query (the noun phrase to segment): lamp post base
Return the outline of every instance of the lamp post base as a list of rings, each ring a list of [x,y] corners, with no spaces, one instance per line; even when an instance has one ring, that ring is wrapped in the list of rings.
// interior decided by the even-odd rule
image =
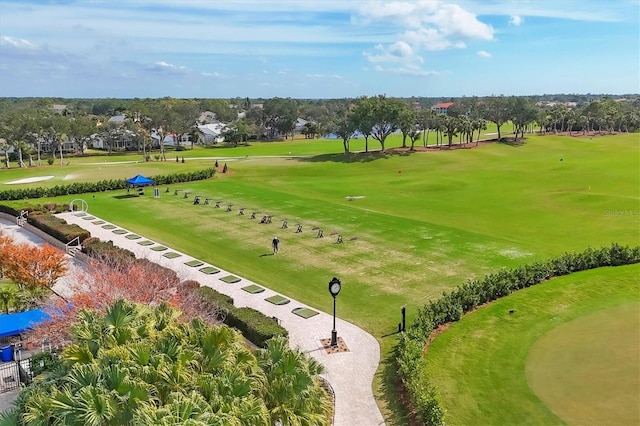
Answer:
[[[337,332],[334,328],[331,333],[331,340],[330,345],[331,347],[335,347],[338,346],[337,333]]]

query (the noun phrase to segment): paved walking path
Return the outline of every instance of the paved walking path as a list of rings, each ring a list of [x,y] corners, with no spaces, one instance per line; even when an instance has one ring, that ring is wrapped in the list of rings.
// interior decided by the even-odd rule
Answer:
[[[205,263],[196,267],[186,266],[185,262],[199,260],[170,248],[162,251],[155,251],[151,248],[162,245],[158,243],[144,246],[137,243],[147,240],[142,236],[138,239],[130,239],[125,237],[131,234],[140,235],[127,230],[114,232],[123,228],[104,229],[109,223],[94,216],[89,220],[84,216],[69,212],[57,215],[70,223],[74,223],[89,231],[91,235],[132,251],[138,258],[144,258],[176,271],[181,279],[191,279],[232,297],[237,307],[249,306],[267,315],[278,318],[282,326],[288,330],[291,345],[304,351],[324,365],[326,371],[323,375],[332,386],[335,396],[335,411],[334,424],[338,426],[347,425],[367,426],[382,425],[384,421],[372,395],[372,381],[380,359],[379,345],[375,338],[358,327],[340,319],[336,319],[336,330],[348,348],[348,352],[328,354],[319,341],[330,337],[332,326],[332,315],[321,312],[311,318],[305,319],[291,312],[297,308],[310,308],[306,305],[283,295],[291,301],[279,306],[264,299],[279,294],[263,286],[243,278],[239,282],[232,284],[225,283],[219,279],[229,275],[238,276],[216,266]],[[262,293],[252,294],[241,289],[250,285],[259,285],[265,289]],[[221,270],[217,273],[208,275],[198,270],[208,266]],[[163,255],[170,252],[179,254],[179,257],[168,258]]]

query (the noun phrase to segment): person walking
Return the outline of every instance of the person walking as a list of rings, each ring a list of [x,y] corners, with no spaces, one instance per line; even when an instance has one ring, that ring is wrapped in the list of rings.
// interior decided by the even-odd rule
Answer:
[[[273,241],[272,239],[273,254],[276,255],[274,254],[278,253],[279,247],[279,240],[277,236],[274,236]]]

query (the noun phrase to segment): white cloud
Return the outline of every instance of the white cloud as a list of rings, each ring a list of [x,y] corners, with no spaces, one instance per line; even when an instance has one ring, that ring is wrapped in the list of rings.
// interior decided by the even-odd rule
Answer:
[[[306,74],[307,77],[317,79],[331,78],[332,79],[343,79],[343,77],[337,74],[327,75],[325,74],[315,73],[313,74]]]
[[[27,40],[23,39],[6,36],[0,36],[0,45],[6,45],[11,46],[15,48],[22,49],[27,49],[32,50],[37,48],[37,46]]]
[[[477,52],[477,55],[484,58],[490,58],[492,56],[489,52],[482,50],[481,50]]]
[[[521,16],[517,15],[513,15],[510,17],[509,24],[511,25],[518,26],[524,22],[524,20]]]
[[[413,48],[407,43],[403,41],[398,41],[386,47],[380,44],[379,44],[374,47],[374,53],[364,52],[364,54],[370,62],[376,63],[383,62],[414,62],[412,61],[422,62],[422,58],[414,54]]]
[[[202,72],[201,75],[207,77],[216,78],[220,78],[221,76],[222,75],[217,72]]]
[[[426,76],[439,75],[442,73],[438,71],[425,70],[417,66],[411,65],[396,67],[384,67],[380,65],[375,65],[375,70],[381,72],[412,76],[424,77]]]
[[[184,66],[179,66],[163,61],[159,61],[146,68],[152,70],[159,71],[174,74],[180,74],[185,73],[188,69]]]
[[[494,39],[494,29],[481,21],[472,13],[455,4],[451,4],[436,0],[415,0],[413,1],[394,1],[381,4],[371,4],[361,10],[362,24],[385,24],[392,29],[397,27],[398,33],[394,36],[395,41],[389,44],[376,44],[372,51],[362,52],[368,61],[377,64],[394,63],[400,66],[391,68],[380,66],[376,70],[409,75],[432,75],[433,71],[426,71],[418,65],[425,62],[421,54],[426,51],[438,51],[466,47],[466,41],[475,39],[490,40]]]
[[[396,1],[380,5],[369,5],[360,9],[363,17],[363,23],[376,22],[380,21],[397,24],[401,28],[421,29],[431,27],[435,27],[443,36],[458,36],[491,40],[494,32],[492,27],[478,20],[476,15],[455,4],[444,3],[436,0],[418,0],[410,2]]]

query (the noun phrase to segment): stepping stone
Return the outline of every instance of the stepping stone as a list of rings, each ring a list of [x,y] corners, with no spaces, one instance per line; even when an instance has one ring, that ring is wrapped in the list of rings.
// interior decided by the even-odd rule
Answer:
[[[124,237],[130,240],[140,239],[141,237],[141,236],[134,234],[129,234]]]
[[[231,284],[241,281],[241,279],[237,277],[232,275],[230,275],[220,278],[220,280],[226,283]]]
[[[286,304],[290,302],[290,300],[280,295],[275,295],[265,299],[267,301],[276,305],[282,305]]]
[[[292,314],[293,313],[303,318],[307,319],[314,316],[319,314],[318,312],[308,308],[296,308],[292,310]]]
[[[210,274],[215,274],[220,272],[220,270],[213,267],[207,267],[199,269],[199,271],[205,274],[212,275]]]
[[[92,216],[85,216],[87,217],[82,217],[83,220],[95,220],[96,218]]]
[[[78,217],[82,217],[87,215],[87,213],[83,212],[80,212],[73,214]]]
[[[147,240],[143,241],[137,243],[140,245],[145,246],[150,246],[156,243],[153,242],[148,240]]]
[[[113,231],[112,232],[119,235],[123,235],[128,233],[128,231],[121,229],[117,229]]]
[[[94,225],[100,225],[105,224],[105,221],[99,220],[92,222]]]
[[[254,294],[260,293],[264,291],[264,288],[254,284],[255,285],[250,285],[242,288],[242,290],[243,290],[249,293]]]
[[[154,246],[156,247],[151,247],[151,250],[156,251],[163,251],[168,249],[167,247],[163,246]]]
[[[196,267],[201,266],[205,263],[204,262],[197,260],[192,260],[190,261],[184,263],[184,264],[191,267]]]
[[[104,225],[102,225],[102,228],[105,229],[114,229],[118,228],[114,225],[108,224]]]
[[[183,256],[182,255],[178,253],[173,252],[169,252],[162,255],[167,258],[172,259],[179,257]]]

